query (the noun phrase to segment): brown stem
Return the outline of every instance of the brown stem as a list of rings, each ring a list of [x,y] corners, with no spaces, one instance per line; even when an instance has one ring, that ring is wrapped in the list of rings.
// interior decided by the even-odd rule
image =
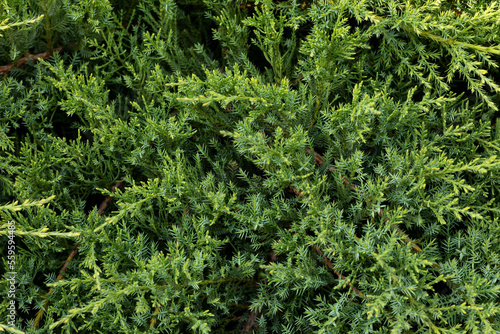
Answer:
[[[324,163],[324,159],[318,153],[314,152],[315,158],[316,163],[320,166]],[[344,175],[341,175],[342,180],[345,186],[348,186],[350,183],[346,178]],[[328,170],[328,171],[333,172],[335,171],[335,167],[333,166],[331,166]],[[356,186],[355,184],[351,184],[351,189],[354,191],[356,191]],[[306,152],[310,155],[311,155],[311,151],[310,148],[306,147]]]
[[[20,67],[30,60],[33,61],[37,61],[40,59],[47,59],[52,56],[54,51],[55,52],[57,52],[61,53],[64,51],[63,47],[58,47],[53,49],[53,52],[49,52],[45,52],[36,54],[28,54],[24,57],[18,60],[14,63],[8,64],[9,65],[0,66],[0,74],[6,74],[12,69],[16,67]]]
[[[260,312],[255,309],[256,310],[252,310],[249,314],[248,320],[243,329],[242,333],[249,333],[254,329],[259,332],[259,328],[257,324],[255,323],[260,314]]]
[[[154,325],[155,327],[157,321],[156,317],[153,317],[150,322],[150,326],[148,327],[153,328],[154,328]],[[153,314],[157,314],[161,306],[161,304],[156,307],[154,312],[153,313]]]
[[[319,254],[317,255],[323,256],[323,261],[329,268],[333,270],[333,272],[337,275],[340,280],[346,280],[346,278],[343,274],[336,270],[334,266],[329,259],[325,256],[322,255],[325,254],[321,251],[317,245],[313,245],[313,249]],[[364,299],[365,295],[349,282],[348,283],[349,287],[358,295]]]
[[[107,196],[101,204],[98,209],[98,215],[101,216],[104,214],[105,209],[106,209],[113,199],[113,197],[111,196]],[[125,181],[118,181],[112,188],[112,193],[115,193],[117,188],[121,188],[124,182]]]
[[[255,309],[251,311],[250,310],[249,316],[247,322],[244,326],[243,329],[242,334],[247,333],[249,333],[254,329],[259,332],[259,328],[257,324],[255,324],[256,320],[260,316],[260,312],[256,309]],[[271,262],[276,262],[277,260],[277,255],[275,251],[271,250],[268,255],[269,260],[267,261],[266,265],[270,263]]]
[[[302,198],[305,198],[305,195],[302,194],[301,191],[291,186],[290,187],[291,192],[295,193],[298,196]]]

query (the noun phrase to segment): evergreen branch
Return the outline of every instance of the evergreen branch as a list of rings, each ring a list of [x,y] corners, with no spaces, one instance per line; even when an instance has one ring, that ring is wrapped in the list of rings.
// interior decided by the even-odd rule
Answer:
[[[421,248],[403,232],[399,226],[395,225],[397,231],[408,244],[410,244],[413,249],[417,252],[422,252]],[[317,164],[321,166],[324,162],[324,159],[318,153],[314,152],[315,156],[315,160]],[[339,273],[333,268],[333,264],[329,263],[331,264],[326,264],[341,278],[340,273]],[[436,263],[431,263],[432,267],[437,268],[435,269],[441,270],[441,266]],[[380,217],[384,217],[384,209],[382,209],[377,213]],[[349,184],[348,183],[347,179],[342,175],[342,178],[345,185]],[[330,172],[333,172],[335,169],[332,165],[329,169]],[[310,148],[306,148],[307,154],[311,154]],[[352,183],[352,189],[356,192],[356,186]],[[390,219],[387,217],[385,221],[387,222]],[[293,189],[295,193],[298,190]],[[300,191],[297,192],[301,195]],[[324,262],[326,262],[324,257]],[[315,250],[319,253],[318,250]]]
[[[39,231],[22,231],[16,230],[15,234],[18,235],[24,236],[39,237],[43,238],[48,237],[71,237],[80,236],[80,233],[74,232],[60,233],[62,232],[46,232],[50,229],[46,227],[44,228],[43,228]],[[8,230],[0,230],[0,235],[8,235]],[[3,225],[2,228],[6,227],[6,225]]]
[[[200,282],[196,282],[197,285],[204,285],[217,284],[227,282],[246,282],[255,283],[255,280],[251,279],[229,278],[222,278],[224,279],[214,280],[205,280]],[[154,328],[157,322],[157,319],[158,318],[154,317],[150,319],[150,324],[149,328]],[[153,313],[153,315],[158,314],[158,313],[163,305],[159,304],[155,309]],[[191,285],[187,284],[181,284],[179,285],[175,285],[174,288],[177,289],[183,288]]]
[[[39,326],[39,324],[43,317],[44,312],[47,308],[49,301],[48,297],[52,292],[54,288],[50,288],[48,293],[44,296],[47,298],[42,306],[37,313],[32,328],[35,329]],[[61,270],[56,279],[58,281],[62,280],[67,269],[68,264],[71,262],[76,255],[78,251],[80,244],[77,244],[68,257],[65,261]],[[101,204],[98,209],[98,215],[101,216],[103,215],[105,210],[111,202],[113,197],[108,194]],[[119,181],[114,185],[112,189],[112,193],[115,193],[116,189],[121,187],[124,181]]]
[[[337,276],[342,280],[345,280],[345,276],[343,275],[335,269],[333,265],[328,258],[324,257],[323,258],[323,260],[328,267],[332,269]],[[291,192],[295,193],[298,197],[305,198],[301,191],[291,186],[289,188]],[[365,296],[355,287],[348,283],[351,288],[359,295],[363,297]],[[320,256],[323,256],[323,253],[315,244],[313,247]],[[315,157],[317,162],[321,161],[321,163],[325,160],[318,154],[316,154]],[[344,178],[344,184],[349,184],[348,180]],[[311,153],[310,149],[306,148],[309,154]],[[355,186],[351,185],[352,189],[355,190]]]
[[[136,208],[141,206],[144,203],[150,200],[149,198],[145,198],[141,200],[128,207],[129,211],[121,211],[116,215],[111,217],[107,217],[105,222],[99,226],[95,228],[93,232],[96,233],[98,232],[108,225],[116,223],[120,219],[128,212],[129,212]]]
[[[334,266],[329,259],[325,256],[324,257],[322,252],[317,245],[313,245],[314,250],[321,256],[323,256],[323,260],[323,261],[329,268],[333,270],[340,280],[345,280],[346,278],[343,274],[336,270]],[[358,290],[354,285],[353,287],[349,281],[348,283],[350,287],[355,293],[364,298],[364,294]],[[294,187],[290,187],[291,190],[301,198],[305,198],[306,197],[302,194],[300,190],[295,189]],[[315,153],[315,157],[316,161],[321,161],[322,164],[324,160],[319,154]],[[310,155],[311,152],[309,148],[305,148]],[[344,178],[345,182],[347,182],[348,181]]]
[[[397,231],[408,244],[410,244],[413,249],[417,252],[422,252],[421,248],[403,232],[399,226],[395,225]],[[315,155],[315,160],[317,164],[321,166],[325,162],[321,155],[313,151]],[[435,263],[431,263],[432,267],[436,268],[441,271],[441,266]],[[329,263],[331,264],[327,264],[340,278],[340,274],[333,268],[333,264]],[[381,209],[378,213],[379,216],[382,217],[384,216],[384,209]],[[346,186],[348,182],[347,179],[342,175],[343,182]],[[311,154],[311,148],[306,148],[307,154]],[[329,169],[330,172],[333,172],[335,169],[332,165]],[[352,189],[356,192],[356,186],[352,183]],[[387,217],[385,221],[387,222],[390,219]],[[295,193],[298,190],[293,189]],[[301,195],[300,191],[297,192]],[[314,249],[319,253],[318,250]],[[318,246],[313,246],[316,247]]]
[[[438,42],[450,45],[455,45],[457,46],[470,48],[479,51],[500,55],[500,49],[491,47],[487,47],[483,46],[460,42],[450,38],[444,38],[431,33],[426,31],[418,31],[406,25],[402,25],[402,27],[405,31],[426,37],[435,41]],[[368,17],[377,24],[381,22],[385,18],[374,14]]]
[[[266,99],[256,97],[248,96],[225,96],[216,92],[210,92],[211,96],[200,95],[197,97],[180,97],[176,98],[177,101],[186,102],[199,103],[203,103],[203,106],[207,106],[212,102],[219,101],[217,102],[223,101],[227,103],[234,101],[239,101],[239,100],[243,101],[258,102],[267,103]]]
[[[398,226],[395,226],[397,231],[398,231],[405,241],[406,241],[411,244],[412,247],[415,251],[420,252],[423,250],[405,234],[404,233]],[[317,153],[313,151],[315,156],[315,160],[317,164],[321,166],[324,162],[324,159]],[[344,175],[341,176],[341,177],[343,181],[344,185],[348,186],[349,182]],[[357,189],[355,184],[351,184],[351,190],[356,191]],[[381,217],[383,217],[383,209],[381,209],[377,214]],[[332,173],[335,169],[334,165],[329,168],[330,173],[331,171]],[[306,148],[307,153],[311,155],[311,150],[310,148]],[[390,220],[386,217],[386,221]]]

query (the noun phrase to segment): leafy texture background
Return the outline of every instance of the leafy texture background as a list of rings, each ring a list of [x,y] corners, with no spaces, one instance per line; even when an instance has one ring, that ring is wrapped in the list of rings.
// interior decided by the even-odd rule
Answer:
[[[0,1],[0,196],[2,275],[0,283],[0,329],[30,333],[500,333],[500,175],[499,70],[500,4],[493,1],[386,1],[364,0],[297,1],[51,0]],[[7,246],[8,222],[16,221],[16,330],[7,325]]]

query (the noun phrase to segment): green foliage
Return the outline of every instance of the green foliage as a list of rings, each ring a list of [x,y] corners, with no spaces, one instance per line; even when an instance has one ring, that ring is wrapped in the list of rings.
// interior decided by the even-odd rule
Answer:
[[[30,333],[242,333],[500,333],[500,122],[499,105],[500,4],[488,0],[463,1],[337,0],[297,1],[133,0],[127,1],[6,0],[0,2],[0,81],[0,229],[2,264],[0,330]],[[8,286],[7,241],[9,221],[16,222],[16,329],[7,326]],[[51,54],[16,67],[27,54]],[[104,215],[97,207],[107,198],[108,207]],[[120,180],[124,187],[110,190]]]

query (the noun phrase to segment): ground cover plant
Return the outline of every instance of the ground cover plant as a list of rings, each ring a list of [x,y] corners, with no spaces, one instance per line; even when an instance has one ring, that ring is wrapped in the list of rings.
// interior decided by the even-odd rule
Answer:
[[[500,4],[493,1],[384,0],[252,1],[178,0],[6,0],[0,1],[0,235],[1,241],[0,330],[15,333],[500,333],[500,164],[499,81]]]

